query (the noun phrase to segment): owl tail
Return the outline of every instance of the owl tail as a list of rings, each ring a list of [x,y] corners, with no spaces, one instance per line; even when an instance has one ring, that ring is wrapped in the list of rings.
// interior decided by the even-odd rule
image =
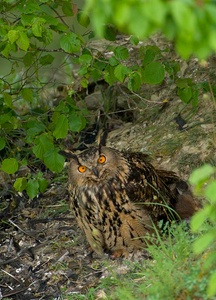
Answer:
[[[182,219],[189,219],[199,208],[198,202],[195,200],[193,195],[187,183],[184,181],[180,179],[176,179],[174,183],[168,184],[168,186],[171,191],[174,195],[176,199],[176,203],[174,204],[174,208],[177,213],[181,218]]]
[[[182,219],[187,220],[194,215],[195,212],[199,210],[200,206],[197,201],[194,197],[191,191],[189,186],[185,181],[181,179],[173,172],[162,170],[158,170],[158,174],[167,187],[170,192],[171,195],[173,196],[171,202],[173,208],[179,216]]]

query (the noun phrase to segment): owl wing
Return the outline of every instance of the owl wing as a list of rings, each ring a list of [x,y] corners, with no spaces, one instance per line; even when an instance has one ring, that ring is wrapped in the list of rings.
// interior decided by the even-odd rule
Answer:
[[[164,171],[164,172],[156,170],[148,161],[147,156],[140,153],[133,153],[127,158],[130,162],[130,172],[128,180],[127,191],[128,195],[132,202],[139,204],[144,206],[154,218],[159,219],[163,218],[167,219],[171,219],[176,218],[174,210],[177,200],[176,196],[173,190],[170,189],[169,184],[171,185],[178,177],[173,173]]]

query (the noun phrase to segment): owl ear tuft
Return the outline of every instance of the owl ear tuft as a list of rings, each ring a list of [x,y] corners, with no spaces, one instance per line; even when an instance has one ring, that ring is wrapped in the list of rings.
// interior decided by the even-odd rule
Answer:
[[[60,150],[58,153],[63,156],[70,159],[70,158],[77,159],[77,156],[73,153],[71,151],[67,150],[63,151],[65,150]]]
[[[97,139],[97,142],[99,146],[99,148],[102,146],[106,146],[106,142],[108,134],[108,129],[106,128],[100,131],[99,132]]]

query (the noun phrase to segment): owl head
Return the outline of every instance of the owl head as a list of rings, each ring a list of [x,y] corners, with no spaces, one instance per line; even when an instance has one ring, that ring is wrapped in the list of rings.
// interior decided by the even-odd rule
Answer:
[[[89,186],[102,184],[106,184],[110,180],[117,178],[122,177],[126,179],[129,172],[129,168],[127,162],[121,152],[111,148],[103,146],[96,147],[92,147],[88,149],[77,155],[71,152],[66,154],[70,159],[70,162],[68,166],[69,170],[69,180],[73,185],[84,186]]]

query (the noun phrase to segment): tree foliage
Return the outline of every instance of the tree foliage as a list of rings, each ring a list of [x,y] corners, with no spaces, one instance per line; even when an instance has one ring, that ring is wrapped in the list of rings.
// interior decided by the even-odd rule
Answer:
[[[184,58],[188,58],[192,54],[200,58],[205,58],[216,50],[216,6],[214,0],[154,0],[126,0],[122,1],[108,0],[87,0],[86,9],[91,15],[92,23],[96,31],[100,36],[104,35],[105,28],[104,24],[110,23],[113,24],[121,31],[135,35],[142,39],[147,37],[151,34],[160,31],[169,39],[173,40],[175,44],[177,52]]]
[[[68,0],[60,1],[32,0],[11,1],[3,0],[0,4],[1,15],[0,42],[0,52],[2,65],[8,70],[0,79],[1,92],[0,97],[0,107],[1,111],[0,122],[0,147],[2,156],[1,170],[9,174],[14,174],[22,166],[26,165],[31,168],[35,168],[41,161],[53,172],[59,172],[63,169],[64,159],[58,152],[61,139],[65,138],[69,132],[75,133],[81,131],[86,125],[85,111],[77,108],[71,96],[53,106],[54,99],[51,99],[51,103],[42,101],[44,90],[50,92],[50,87],[56,87],[55,83],[56,79],[50,77],[51,71],[47,72],[48,68],[53,69],[56,62],[60,57],[63,70],[68,68],[68,79],[56,82],[59,84],[71,83],[73,79],[71,65],[72,59],[77,60],[82,59],[82,52],[85,46],[85,40],[83,36],[74,32],[71,20],[80,23],[85,28],[89,22],[88,18],[81,19],[79,8]],[[41,172],[31,173],[26,178],[22,177],[17,178],[13,187],[18,191],[26,190],[30,198],[35,197],[39,191],[43,191],[47,183]],[[83,64],[87,61],[84,55]]]

